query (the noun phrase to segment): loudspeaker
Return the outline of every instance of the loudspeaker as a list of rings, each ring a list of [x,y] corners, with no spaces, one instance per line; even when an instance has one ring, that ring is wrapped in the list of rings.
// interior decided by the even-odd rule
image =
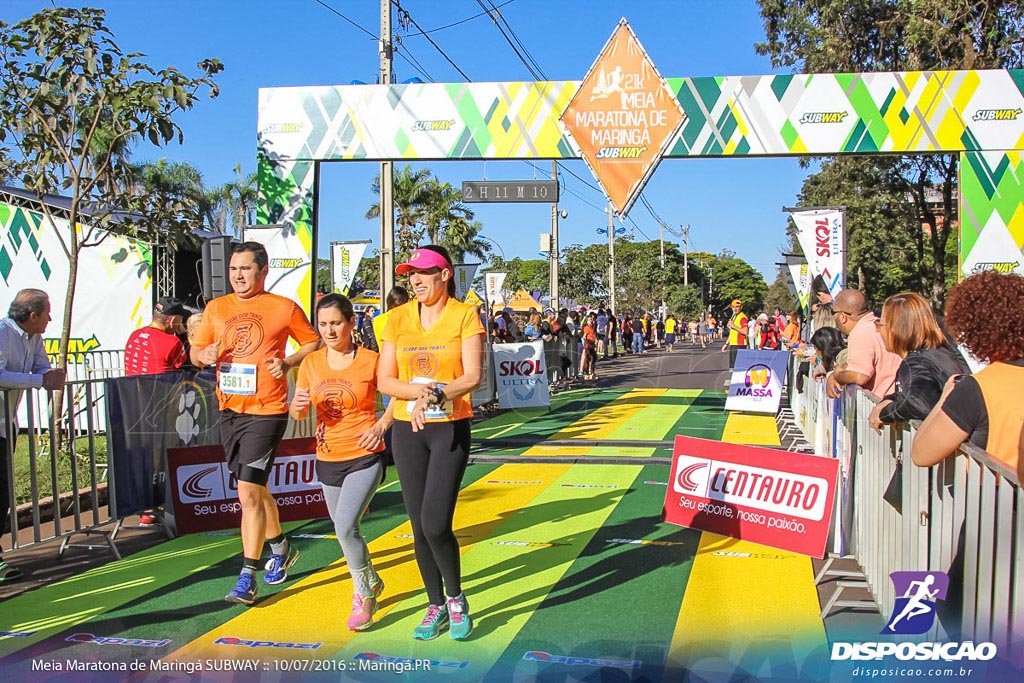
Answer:
[[[228,294],[232,291],[228,279],[229,262],[231,257],[233,238],[229,236],[219,236],[204,240],[202,244],[202,279],[203,297],[208,302],[214,298]]]

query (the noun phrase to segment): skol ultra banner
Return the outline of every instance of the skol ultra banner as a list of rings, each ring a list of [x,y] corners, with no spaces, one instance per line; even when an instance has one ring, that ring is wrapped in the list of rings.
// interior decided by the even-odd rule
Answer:
[[[547,373],[543,345],[542,341],[523,343],[497,344],[492,346],[497,394],[501,408],[505,409],[546,406],[550,405],[550,393],[547,381]]]
[[[753,350],[743,349],[738,352],[730,383],[729,392],[726,402],[726,410],[768,413],[773,414],[777,412],[786,375],[790,354],[784,351]]]
[[[789,272],[790,278],[791,293],[799,302],[801,310],[807,310],[810,295],[811,279],[809,275],[809,269],[807,261],[801,257],[797,256],[786,256],[786,264]]]
[[[269,260],[269,272],[265,282],[266,291],[294,300],[305,310],[309,309],[312,297],[312,286],[313,270],[311,245],[305,243],[304,232],[299,232],[290,224],[247,226],[244,231],[244,240],[258,242],[265,247]]]
[[[354,242],[331,242],[331,261],[332,287],[333,291],[347,296],[369,241],[356,241]]]
[[[505,305],[505,300],[503,287],[507,272],[500,272],[493,271],[485,273],[485,284],[488,306],[493,309],[496,305]]]
[[[456,297],[463,302],[470,291],[473,279],[480,264],[454,264],[455,272],[454,274],[456,286]]]
[[[664,518],[667,522],[761,544],[819,558],[823,557],[834,504],[838,467],[837,460],[758,447],[680,436],[676,436],[671,477],[664,505]]]
[[[222,445],[191,448],[172,448],[167,451],[167,461],[177,533],[184,534],[240,527],[241,511],[237,490],[237,481],[227,467]],[[278,506],[281,521],[286,522],[328,517],[328,513],[320,484],[316,476],[314,439],[284,440],[278,446],[267,487]]]
[[[797,227],[797,236],[807,261],[811,277],[821,275],[834,298],[845,285],[845,236],[844,213],[841,209],[829,208],[798,210],[789,210]]]

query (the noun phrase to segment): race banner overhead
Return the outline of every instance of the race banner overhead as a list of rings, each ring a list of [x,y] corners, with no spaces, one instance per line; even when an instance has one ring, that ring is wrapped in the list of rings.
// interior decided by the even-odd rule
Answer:
[[[370,241],[355,241],[351,242],[331,242],[331,261],[332,287],[333,291],[347,296],[349,292],[359,266],[368,245]]]
[[[626,21],[622,18],[560,119],[618,213],[625,215],[646,183],[685,117],[681,107]]]
[[[833,459],[744,445],[680,436],[676,436],[671,477],[664,505],[664,518],[667,522],[820,558],[824,555],[834,503],[839,462]]]
[[[821,275],[834,298],[845,286],[845,237],[844,210],[837,208],[814,208],[812,209],[788,209],[797,228],[797,237],[806,257],[811,277]]]

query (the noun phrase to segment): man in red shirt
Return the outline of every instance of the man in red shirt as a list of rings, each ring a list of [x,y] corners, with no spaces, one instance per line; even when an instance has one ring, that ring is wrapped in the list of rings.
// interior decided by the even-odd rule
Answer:
[[[184,332],[183,319],[186,313],[181,301],[172,297],[164,297],[158,301],[153,311],[152,320],[150,324],[133,332],[126,342],[124,359],[126,376],[163,373],[181,367],[186,358],[183,344],[177,335]]]

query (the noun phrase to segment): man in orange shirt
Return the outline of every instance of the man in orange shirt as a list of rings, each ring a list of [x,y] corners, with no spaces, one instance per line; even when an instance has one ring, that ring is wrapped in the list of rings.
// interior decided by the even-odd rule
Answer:
[[[229,267],[229,279],[234,293],[209,301],[189,352],[195,366],[217,365],[217,391],[221,412],[221,433],[228,466],[237,481],[242,518],[243,569],[235,587],[225,596],[226,601],[251,605],[257,597],[256,578],[265,538],[271,544],[271,555],[265,567],[264,582],[271,585],[283,582],[299,554],[282,534],[277,505],[267,486],[274,459],[274,451],[284,434],[288,420],[286,373],[319,346],[318,336],[295,301],[265,291],[265,280],[269,271],[267,252],[261,244],[247,241],[234,247]],[[301,346],[291,356],[285,356],[289,336]]]

